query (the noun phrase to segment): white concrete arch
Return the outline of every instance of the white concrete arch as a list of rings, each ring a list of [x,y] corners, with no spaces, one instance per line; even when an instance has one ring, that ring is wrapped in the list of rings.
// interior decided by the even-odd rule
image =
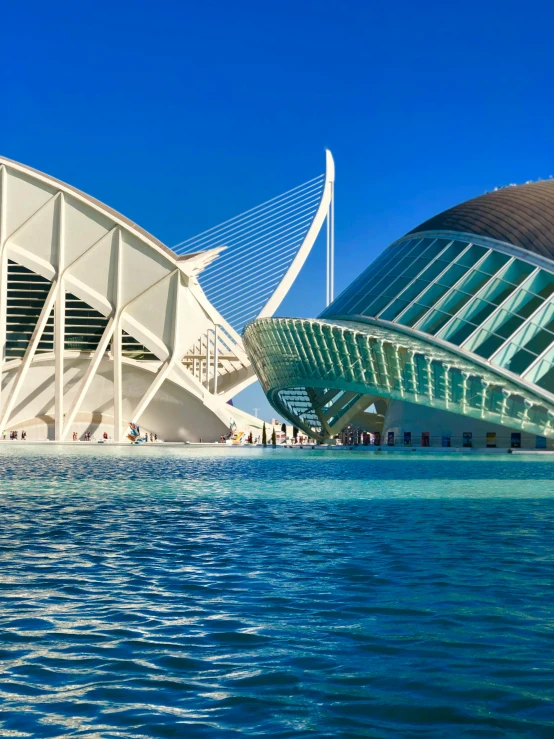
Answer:
[[[89,417],[110,419],[114,439],[121,439],[130,420],[159,424],[151,429],[168,440],[216,439],[227,431],[232,420],[240,415],[243,424],[259,422],[226,404],[229,398],[255,377],[239,336],[208,301],[196,277],[222,250],[216,247],[197,254],[177,255],[148,233],[107,206],[64,183],[11,160],[0,158],[0,363],[3,383],[0,392],[0,432],[43,417],[46,433],[59,441],[70,437],[77,419]],[[129,349],[129,341],[136,347],[137,360]]]

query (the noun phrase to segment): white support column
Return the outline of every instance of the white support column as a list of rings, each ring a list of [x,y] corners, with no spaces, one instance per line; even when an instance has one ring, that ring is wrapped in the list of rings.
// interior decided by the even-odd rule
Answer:
[[[522,421],[521,420],[521,425],[522,429],[524,428],[527,423],[529,423],[529,414],[530,410],[534,407],[534,403],[528,399],[524,399],[524,403],[525,409]]]
[[[417,373],[417,368],[415,362],[415,352],[412,350],[410,350],[409,355],[409,362],[411,371],[413,388],[414,395],[416,403],[418,402],[419,390],[418,378]]]
[[[504,388],[502,390],[502,397],[503,397],[501,406],[500,421],[502,424],[507,411],[507,407],[509,399],[511,395],[510,391]]]
[[[330,183],[330,198],[326,220],[326,307],[334,300],[334,181]]]
[[[38,320],[35,327],[24,356],[19,366],[12,389],[2,412],[0,419],[0,427],[3,431],[8,424],[10,416],[21,389],[25,381],[27,373],[32,361],[49,317],[56,301],[59,287],[58,279],[54,279]]]
[[[121,442],[123,434],[122,399],[122,340],[121,317],[122,292],[121,288],[122,278],[123,260],[121,236],[121,230],[118,228],[117,237],[116,266],[114,291],[115,315],[114,328],[112,340],[113,369],[114,417],[114,428],[113,433],[115,442]]]
[[[205,385],[207,390],[209,391],[209,383],[210,361],[210,328],[206,332],[206,347],[205,370]]]
[[[449,371],[451,365],[443,362],[442,364],[444,372],[444,395],[445,405],[446,409],[449,409],[450,399],[450,382]]]
[[[214,326],[214,371],[213,394],[217,396],[218,374],[218,360],[219,356],[218,339],[218,326],[216,323]]]
[[[482,378],[481,383],[482,387],[481,408],[481,418],[485,418],[486,409],[487,395],[487,390],[490,384],[490,383]]]
[[[151,384],[143,397],[135,409],[132,418],[133,423],[138,424],[140,418],[170,372],[173,364],[171,360],[167,359],[157,372]]]
[[[330,203],[329,205],[326,220],[326,295],[325,302],[326,308],[330,303],[330,236]]]
[[[432,357],[426,355],[424,358],[426,363],[427,374],[428,386],[428,392],[430,405],[433,405],[434,397],[435,396],[433,378]]]
[[[554,411],[550,410],[547,413],[547,421],[546,425],[544,429],[544,435],[548,436],[552,433],[554,417]]]
[[[54,383],[55,389],[55,441],[61,441],[63,437],[64,417],[64,361],[65,339],[65,294],[63,273],[64,263],[65,217],[65,203],[64,194],[60,193],[57,205],[58,211],[58,238],[57,261],[57,274],[59,285],[54,312],[54,339],[55,373]]]
[[[399,352],[400,345],[396,343],[394,346],[395,368],[397,374],[399,390],[403,398],[405,393],[404,388],[403,379],[401,371],[400,363]]]
[[[467,385],[470,375],[471,374],[465,371],[461,371],[462,379],[462,413],[464,414],[466,413],[467,399]]]
[[[8,282],[7,275],[8,270],[7,257],[5,246],[6,236],[7,194],[7,180],[6,171],[4,166],[0,166],[0,414],[3,405],[2,388],[2,379],[3,371],[6,355],[5,349],[7,337],[7,286]],[[0,433],[4,430],[0,428]]]
[[[380,360],[380,373],[385,383],[386,390],[390,392],[391,388],[391,384],[389,376],[385,353],[384,347],[384,343],[382,339],[378,339],[376,343],[377,349],[377,353]]]
[[[330,258],[330,302],[333,302],[334,298],[334,266],[335,244],[335,223],[334,200],[334,180],[331,184],[331,200],[330,204],[331,224],[331,241]]]

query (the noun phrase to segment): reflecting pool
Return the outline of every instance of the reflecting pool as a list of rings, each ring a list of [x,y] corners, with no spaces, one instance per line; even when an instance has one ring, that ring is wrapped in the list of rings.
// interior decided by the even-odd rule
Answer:
[[[0,444],[0,736],[29,737],[265,737],[554,737],[554,459],[509,455],[441,457],[293,450],[28,446]]]

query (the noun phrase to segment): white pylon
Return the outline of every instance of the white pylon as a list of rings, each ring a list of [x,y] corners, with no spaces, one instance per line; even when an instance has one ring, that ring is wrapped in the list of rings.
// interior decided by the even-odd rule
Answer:
[[[326,307],[334,300],[334,181],[331,184],[331,195],[326,219],[327,223],[326,267]]]

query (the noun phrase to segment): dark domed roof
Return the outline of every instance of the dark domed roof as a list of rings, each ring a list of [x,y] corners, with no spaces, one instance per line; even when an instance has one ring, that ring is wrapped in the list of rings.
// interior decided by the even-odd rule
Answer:
[[[447,210],[421,224],[409,233],[441,230],[465,232],[504,241],[550,259],[554,259],[554,180],[545,180],[522,185],[505,187],[470,200]]]

